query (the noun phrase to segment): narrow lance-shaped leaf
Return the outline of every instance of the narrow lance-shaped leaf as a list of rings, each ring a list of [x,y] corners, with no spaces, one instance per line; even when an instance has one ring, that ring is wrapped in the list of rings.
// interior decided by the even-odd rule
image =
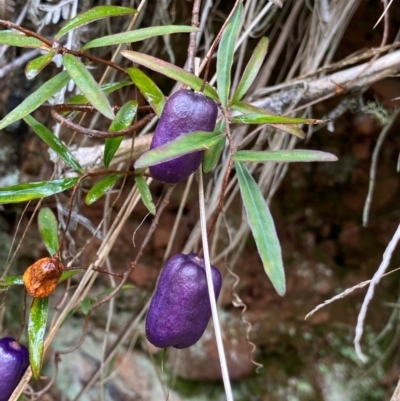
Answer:
[[[147,101],[153,108],[156,114],[160,116],[163,110],[165,103],[165,96],[152,79],[145,74],[140,69],[131,67],[127,69],[127,71],[133,82]]]
[[[218,161],[223,150],[225,146],[226,140],[225,136],[219,140],[215,145],[207,149],[204,153],[203,160],[202,165],[203,163],[203,169],[204,173],[209,173],[214,167]],[[223,119],[218,122],[215,131],[223,134],[225,131],[225,120]]]
[[[33,199],[37,199],[53,195],[64,191],[74,186],[78,182],[79,178],[63,178],[65,179],[60,179],[22,184],[15,185],[7,187],[0,188],[0,203],[12,203],[25,202]]]
[[[192,32],[199,31],[198,29],[190,26],[178,26],[170,25],[168,26],[158,26],[139,29],[131,31],[114,34],[95,39],[89,42],[83,46],[82,51],[86,51],[87,49],[127,43],[132,43],[154,37],[163,35],[167,35],[177,33],[188,33]]]
[[[109,128],[109,132],[117,132],[125,129],[129,127],[132,123],[135,116],[137,112],[138,104],[135,100],[131,100],[124,104],[117,113],[115,118],[111,124]],[[108,167],[119,147],[123,139],[123,136],[119,136],[121,137],[106,138],[105,142],[104,155],[104,163],[106,167]]]
[[[38,121],[32,116],[29,115],[24,117],[24,120],[43,141],[69,166],[74,169],[80,172],[80,173],[84,173],[84,171],[77,160],[69,150],[60,139],[55,136],[50,130]]]
[[[28,332],[30,361],[30,363],[32,374],[35,379],[39,379],[43,359],[44,341],[48,312],[48,297],[43,298],[34,298],[29,315]]]
[[[86,205],[90,205],[96,201],[100,198],[110,189],[111,189],[117,180],[123,176],[120,174],[110,174],[97,182],[89,191],[86,196],[85,201]]]
[[[136,176],[135,179],[141,197],[144,204],[151,214],[155,215],[156,213],[156,207],[154,203],[153,202],[151,193],[148,185],[144,177],[142,176]]]
[[[70,54],[65,54],[63,57],[63,63],[71,78],[89,101],[98,111],[106,117],[112,120],[115,116],[111,106],[106,96],[99,85],[87,69],[83,63],[74,56]]]
[[[77,274],[81,272],[81,270],[70,270],[63,272],[60,278],[59,282],[62,282]]]
[[[257,113],[269,116],[273,114],[267,110],[262,109],[253,105],[242,102],[236,102],[238,103],[232,104],[231,108],[240,112],[243,114]],[[305,139],[306,135],[303,130],[298,127],[297,125],[293,124],[270,124],[275,128],[288,133],[295,136],[299,137],[301,139]]]
[[[120,53],[128,59],[138,64],[160,73],[166,76],[189,86],[193,89],[199,91],[202,85],[203,81],[202,79],[190,73],[183,69],[165,61],[148,55],[132,51],[127,51],[127,50]],[[218,93],[208,84],[206,84],[204,90],[204,94],[214,100],[218,100]]]
[[[248,90],[254,81],[263,63],[268,50],[269,41],[267,37],[261,38],[254,51],[247,65],[240,81],[234,95],[230,101],[231,104],[235,103],[241,100]]]
[[[238,6],[227,25],[224,31],[218,48],[217,65],[217,88],[220,100],[223,107],[226,108],[227,106],[231,82],[231,71],[235,47],[235,44],[240,27],[243,13],[243,4],[241,1]]]
[[[52,60],[56,53],[56,51],[55,50],[51,50],[45,54],[28,62],[28,63],[25,69],[25,73],[26,77],[30,80],[37,76]]]
[[[249,124],[270,124],[274,123],[287,124],[315,124],[322,123],[323,120],[314,119],[298,118],[287,117],[283,116],[271,115],[267,115],[255,113],[247,114],[238,116],[232,117],[231,121],[234,123]]]
[[[19,32],[11,30],[0,31],[0,45],[6,45],[19,47],[30,48],[38,48],[49,49],[47,45],[46,45],[37,38],[29,37]]]
[[[275,289],[279,295],[283,296],[286,292],[285,277],[280,244],[270,211],[256,182],[245,166],[245,165],[239,162],[235,162],[235,166],[240,190],[249,225],[266,273],[270,279]]]
[[[107,94],[111,93],[128,85],[134,84],[130,81],[119,81],[117,82],[109,83],[101,85],[101,90],[106,94]],[[87,104],[88,102],[87,98],[83,95],[82,94],[78,94],[69,98],[66,102],[68,104]]]
[[[135,163],[135,168],[139,169],[147,167],[171,160],[177,157],[200,150],[205,150],[214,145],[225,135],[223,135],[217,132],[204,132],[200,131],[183,135],[163,145],[144,153]]]
[[[23,279],[22,275],[19,275],[15,276],[7,276],[4,280],[0,280],[0,287],[7,287],[17,285],[24,285]]]
[[[59,249],[58,228],[58,223],[56,218],[53,212],[50,208],[46,207],[39,210],[38,216],[38,223],[39,231],[41,235],[43,241],[50,255],[51,256],[55,255]]]
[[[63,71],[57,75],[41,85],[40,88],[30,95],[20,104],[0,121],[0,129],[2,129],[16,121],[21,119],[26,116],[30,114],[39,107],[47,100],[57,93],[67,84],[70,79],[69,75],[67,71]]]
[[[318,162],[333,162],[339,160],[336,156],[330,153],[321,151],[298,149],[292,150],[266,151],[249,151],[245,150],[236,152],[233,157],[233,161],[244,162]]]
[[[59,40],[62,36],[74,29],[80,27],[97,20],[106,18],[111,17],[134,14],[138,12],[135,9],[124,7],[108,5],[109,6],[99,6],[91,8],[87,11],[80,14],[68,21],[59,31],[55,36],[55,40]]]

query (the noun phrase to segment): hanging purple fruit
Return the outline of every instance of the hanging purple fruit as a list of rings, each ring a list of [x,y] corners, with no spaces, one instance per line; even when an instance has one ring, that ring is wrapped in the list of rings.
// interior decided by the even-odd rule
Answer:
[[[190,90],[179,90],[169,97],[165,105],[151,143],[150,149],[154,149],[171,141],[182,135],[198,131],[205,131],[212,132],[215,128],[218,111],[216,103],[212,100],[200,93],[196,93]],[[150,167],[150,173],[154,179],[171,184],[175,184],[180,182],[197,170],[201,163],[204,151],[197,151],[192,153],[184,155],[170,161],[164,162]]]
[[[192,253],[190,254],[177,254],[170,258],[165,265],[160,275],[156,290],[151,301],[146,320],[146,335],[150,343],[160,348],[174,347],[180,349],[189,347],[197,342],[203,334],[211,316],[211,308],[207,285],[204,260]],[[214,291],[217,300],[221,288],[222,280],[219,270],[211,265]]]

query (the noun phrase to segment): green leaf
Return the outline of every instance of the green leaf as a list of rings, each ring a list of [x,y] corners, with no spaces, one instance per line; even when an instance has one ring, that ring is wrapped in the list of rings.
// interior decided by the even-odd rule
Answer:
[[[275,289],[279,295],[283,296],[286,292],[285,277],[280,244],[270,211],[256,182],[243,163],[235,162],[235,166],[242,198],[248,221],[260,256],[266,273],[270,279]]]
[[[101,85],[101,90],[106,94],[112,93],[113,92],[128,85],[134,84],[130,81],[117,81],[119,82],[109,83]],[[82,94],[78,94],[69,98],[66,102],[68,104],[76,104],[80,105],[83,104],[87,104],[88,102],[87,98],[83,95]]]
[[[15,276],[7,276],[4,280],[0,280],[0,287],[7,287],[17,285],[24,285],[23,279],[22,275],[19,275]]]
[[[58,252],[59,247],[58,230],[58,223],[56,218],[53,212],[50,208],[46,207],[39,210],[38,216],[38,223],[39,231],[41,235],[43,241],[51,257]]]
[[[38,48],[49,49],[45,44],[38,39],[31,37],[29,37],[19,32],[12,30],[4,30],[0,32],[0,45],[6,45],[19,47],[30,48]]]
[[[81,270],[71,270],[63,272],[60,278],[59,282],[60,282],[64,281],[73,276],[81,272]]]
[[[96,201],[104,195],[115,183],[118,179],[122,177],[122,175],[120,174],[110,174],[97,182],[89,191],[86,196],[85,201],[86,205],[90,205]]]
[[[91,298],[86,298],[82,301],[81,306],[81,308],[84,315],[88,315],[89,311],[90,311],[90,307],[92,303],[93,299]]]
[[[30,80],[37,76],[52,60],[55,55],[56,55],[56,51],[55,50],[51,50],[51,51],[28,62],[25,69],[25,74],[28,80]]]
[[[292,150],[266,151],[249,151],[245,150],[236,152],[233,157],[233,160],[239,162],[265,162],[269,161],[276,162],[333,162],[339,160],[336,156],[327,152],[310,150],[298,149]]]
[[[113,110],[106,96],[99,85],[87,69],[83,63],[74,56],[70,54],[65,54],[63,57],[63,63],[71,78],[89,101],[100,113],[111,120],[115,118]]]
[[[128,59],[136,63],[166,76],[177,81],[189,86],[193,89],[199,91],[202,85],[203,80],[190,73],[183,69],[165,61],[148,55],[132,51],[125,50],[120,53]],[[213,88],[207,83],[204,90],[204,94],[214,100],[218,100],[218,95],[214,88]]]
[[[97,20],[117,16],[128,15],[138,13],[135,9],[125,7],[113,6],[99,6],[88,9],[89,10],[78,15],[67,22],[64,26],[55,36],[55,40],[57,41],[64,35],[74,29],[80,27]]]
[[[23,118],[24,120],[43,141],[68,165],[72,168],[78,171],[83,174],[84,172],[83,168],[81,167],[79,163],[73,155],[60,139],[55,136],[50,130],[38,121],[32,116],[28,115]]]
[[[255,49],[247,65],[240,81],[234,95],[230,101],[231,104],[236,103],[241,100],[248,90],[254,81],[263,63],[267,53],[269,41],[267,37],[262,37]]]
[[[144,204],[151,214],[155,215],[156,213],[156,207],[154,203],[153,202],[151,193],[148,185],[146,181],[143,176],[136,176],[135,178],[137,186],[139,190],[140,195]]]
[[[133,82],[147,101],[153,108],[157,115],[160,116],[163,110],[165,103],[165,96],[154,82],[147,75],[143,73],[140,69],[131,67],[127,69],[127,71]]]
[[[135,100],[126,102],[117,113],[115,118],[111,124],[109,128],[109,132],[117,132],[123,130],[127,128],[131,125],[134,118],[137,112],[138,104]],[[119,147],[124,137],[120,136],[122,137],[106,138],[105,142],[104,155],[104,163],[106,167],[108,167]]]
[[[78,182],[79,178],[63,178],[65,179],[60,179],[22,184],[15,185],[7,187],[0,188],[0,204],[24,202],[31,200],[50,196],[64,191],[74,186]]]
[[[209,173],[214,167],[218,161],[223,150],[225,146],[226,138],[222,137],[216,144],[205,151],[203,157],[203,169],[204,173]],[[215,131],[223,134],[225,131],[225,120],[221,119],[218,123]]]
[[[148,151],[138,158],[135,164],[135,168],[139,169],[162,163],[176,158],[185,154],[200,150],[205,150],[214,145],[225,135],[223,135],[217,132],[204,132],[200,131],[192,133],[185,134],[157,148]]]
[[[230,107],[235,110],[239,111],[243,114],[255,113],[267,115],[272,115],[272,113],[267,110],[245,103],[241,102],[237,102]],[[270,124],[275,128],[288,133],[292,135],[296,136],[302,139],[305,139],[306,135],[303,130],[298,127],[297,125],[293,124]]]
[[[231,70],[234,56],[235,44],[240,27],[243,13],[243,4],[241,1],[238,6],[227,25],[224,31],[218,48],[217,65],[217,89],[223,109],[227,107],[231,83]]]
[[[47,100],[57,93],[69,82],[70,78],[67,71],[64,71],[42,84],[39,89],[30,95],[20,104],[0,121],[0,130],[11,124],[16,121],[21,119],[26,116],[30,114],[39,107]]]
[[[144,28],[126,32],[105,36],[93,40],[84,45],[81,51],[83,52],[91,48],[101,47],[120,44],[131,43],[144,40],[150,38],[158,36],[167,35],[177,33],[188,33],[192,32],[199,31],[198,29],[190,26],[179,26],[170,25],[168,26],[159,26]]]
[[[252,113],[248,114],[237,116],[231,118],[232,123],[249,124],[270,124],[274,123],[287,124],[316,124],[321,123],[324,121],[316,119],[296,118],[282,116],[261,114],[257,113]]]
[[[30,362],[33,377],[37,380],[40,376],[43,357],[44,341],[48,312],[48,297],[43,298],[35,298],[32,304],[29,317],[28,331]]]
[[[109,128],[108,132],[117,132],[128,128],[132,124],[133,120],[136,115],[138,107],[138,104],[136,100],[132,100],[125,103],[119,110],[115,118],[112,122]]]

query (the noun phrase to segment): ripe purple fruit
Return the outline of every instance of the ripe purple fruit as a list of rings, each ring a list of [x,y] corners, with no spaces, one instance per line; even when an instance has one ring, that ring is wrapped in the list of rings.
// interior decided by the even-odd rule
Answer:
[[[178,90],[167,100],[153,137],[150,149],[154,149],[171,141],[182,135],[198,131],[213,131],[215,127],[218,110],[216,103],[212,100],[199,93],[195,93],[189,90]],[[150,172],[153,178],[166,183],[175,184],[183,180],[195,171],[200,166],[202,159],[203,151],[198,151],[181,156],[170,161],[164,162],[150,167]]]
[[[200,339],[204,332],[211,316],[211,308],[207,286],[204,260],[199,258],[195,253],[189,254],[177,254],[169,259],[162,270],[158,283],[150,305],[146,320],[146,335],[148,340],[157,347],[161,348],[174,347],[179,349],[186,348],[194,344]],[[222,280],[219,270],[211,265],[214,290],[217,299],[221,288]]]
[[[26,347],[10,337],[6,337],[1,339],[0,340],[0,401],[8,401],[10,397],[29,365],[29,353]]]

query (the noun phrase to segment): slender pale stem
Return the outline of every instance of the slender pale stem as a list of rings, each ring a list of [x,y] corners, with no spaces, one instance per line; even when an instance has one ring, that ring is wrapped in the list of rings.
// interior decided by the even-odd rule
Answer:
[[[224,385],[227,401],[233,401],[233,396],[226,359],[223,343],[221,329],[218,314],[213,284],[210,260],[207,234],[206,219],[202,171],[200,166],[198,170],[198,188],[199,198],[200,220],[202,238],[203,256],[205,264],[206,275],[209,294],[216,340]]]

